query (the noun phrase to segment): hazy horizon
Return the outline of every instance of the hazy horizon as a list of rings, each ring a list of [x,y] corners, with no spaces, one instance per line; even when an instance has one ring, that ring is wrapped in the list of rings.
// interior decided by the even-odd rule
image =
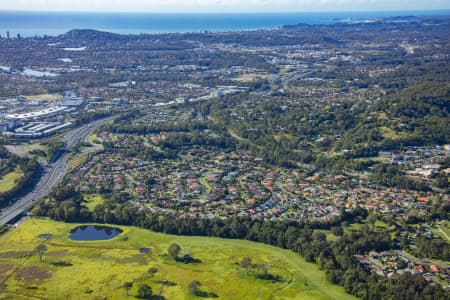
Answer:
[[[301,23],[312,25],[316,24],[353,23],[359,20],[395,17],[436,15],[450,15],[450,11],[407,11],[385,12],[334,12],[328,13],[324,12],[312,13],[231,13],[150,13],[146,12],[136,13],[128,12],[124,13],[114,12],[105,13],[97,12],[37,12],[12,11],[4,12],[0,11],[0,26],[3,30],[0,35],[7,34],[14,37],[18,34],[24,37],[37,36],[53,36],[65,33],[73,29],[92,29],[121,34],[136,34],[145,33],[149,34],[168,33],[199,32],[208,31],[215,32],[238,31],[265,29],[272,29],[287,25],[293,25]]]
[[[126,13],[291,13],[355,12],[365,12],[412,11],[433,11],[450,9],[450,1],[440,0],[421,1],[417,0],[401,0],[397,1],[387,0],[266,0],[251,0],[244,2],[240,0],[168,0],[164,1],[156,0],[117,0],[113,1],[103,0],[92,0],[88,2],[80,0],[69,0],[65,1],[53,0],[2,0],[0,11],[49,12],[78,12],[113,13],[117,12]]]
[[[76,14],[80,13],[85,14],[162,14],[160,15],[169,14],[184,14],[188,15],[199,14],[244,14],[248,15],[281,14],[323,14],[346,13],[398,13],[409,12],[414,13],[427,12],[441,12],[450,13],[450,8],[446,9],[408,9],[396,10],[392,9],[384,10],[359,10],[325,11],[276,11],[272,12],[266,11],[249,12],[245,11],[227,11],[223,12],[215,11],[193,11],[189,12],[175,11],[170,12],[146,11],[101,11],[65,10],[28,10],[6,9],[0,9],[0,12],[5,13],[11,12],[12,13],[59,13]]]

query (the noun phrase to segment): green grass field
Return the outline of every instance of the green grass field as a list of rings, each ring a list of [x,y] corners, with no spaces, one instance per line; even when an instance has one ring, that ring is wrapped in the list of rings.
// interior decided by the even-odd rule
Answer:
[[[294,138],[295,137],[289,134],[275,134],[277,135],[273,135],[273,138],[278,142],[280,141],[282,137],[283,137],[289,140],[293,140]]]
[[[110,241],[77,242],[69,240],[69,231],[78,224],[68,224],[44,219],[28,218],[19,227],[0,236],[0,299],[105,299],[127,299],[123,283],[129,281],[134,282],[127,298],[134,299],[137,294],[138,283],[148,283],[155,293],[167,299],[195,299],[196,297],[188,293],[187,286],[194,279],[202,283],[201,291],[216,293],[220,299],[356,299],[344,292],[343,288],[331,284],[326,281],[324,272],[319,270],[317,266],[306,262],[295,253],[274,247],[247,241],[197,237],[184,237],[161,234],[133,227],[119,226],[123,231],[120,235]],[[238,264],[244,256],[250,256],[254,264],[269,264],[270,274],[281,276],[281,281],[274,282],[258,278],[254,275],[261,271],[254,270],[247,276],[245,270]],[[176,262],[167,256],[167,248],[172,243],[178,243],[182,249],[181,254],[188,252],[194,257],[202,261],[197,264],[187,264]],[[46,239],[38,237],[44,233],[53,234],[53,238],[46,242],[47,249],[41,263],[38,255],[28,254]],[[139,254],[140,247],[147,247],[152,250],[149,254]],[[159,271],[151,278],[148,269],[155,266]]]
[[[16,181],[22,177],[24,175],[22,171],[17,167],[15,171],[5,174],[0,180],[0,192],[6,192],[10,190],[15,187],[16,183]]]
[[[104,199],[101,195],[97,194],[87,194],[83,195],[84,199],[88,202],[84,204],[89,210],[90,211],[94,211],[94,208],[98,205],[104,203]]]
[[[326,235],[327,241],[335,241],[339,239],[339,237],[335,235],[332,232],[331,234],[331,230],[324,230],[320,229],[316,229],[313,231],[321,232]]]
[[[380,127],[380,131],[381,131],[383,137],[387,139],[397,140],[398,139],[405,138],[409,137],[409,134],[404,132],[399,132],[392,129],[388,127]]]
[[[85,163],[87,159],[87,155],[83,155],[83,154],[78,156],[72,160],[69,166],[69,172],[73,171],[74,170],[80,166],[84,163]]]
[[[449,236],[450,236],[450,221],[446,220],[442,220],[444,221],[440,221],[437,225]]]
[[[449,240],[450,234],[450,222],[446,220],[444,220],[435,224],[435,227],[431,229],[433,233],[437,236],[441,237],[444,241],[446,241],[450,243],[450,238]]]

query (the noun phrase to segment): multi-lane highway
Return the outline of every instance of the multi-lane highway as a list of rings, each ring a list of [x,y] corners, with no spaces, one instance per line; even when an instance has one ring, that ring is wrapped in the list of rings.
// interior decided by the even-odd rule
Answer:
[[[0,224],[6,224],[13,220],[18,216],[31,207],[34,201],[46,195],[49,191],[64,175],[70,164],[70,159],[67,157],[71,149],[80,141],[84,139],[100,126],[114,119],[114,117],[109,117],[104,119],[98,120],[75,129],[70,132],[64,137],[65,147],[64,151],[59,155],[58,159],[45,167],[38,181],[32,190],[27,194],[20,198],[11,205],[3,209],[0,213]]]
[[[298,71],[294,71],[287,74],[276,74],[269,77],[267,79],[270,83],[275,84],[276,82],[280,82],[274,86],[277,86],[275,87],[280,89],[282,88],[284,89],[288,87],[289,83],[312,74],[314,73],[314,71],[308,70],[302,70],[304,71],[296,70]]]

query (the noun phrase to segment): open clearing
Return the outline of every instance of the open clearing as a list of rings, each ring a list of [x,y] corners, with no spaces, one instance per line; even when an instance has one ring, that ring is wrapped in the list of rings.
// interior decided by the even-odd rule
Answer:
[[[220,299],[356,299],[344,292],[343,288],[331,284],[326,281],[324,272],[319,270],[317,266],[306,262],[298,255],[290,251],[248,241],[198,237],[184,237],[161,234],[134,227],[116,226],[124,231],[115,238],[108,241],[79,242],[68,239],[70,230],[78,225],[58,222],[45,219],[27,218],[19,227],[0,236],[0,268],[8,273],[0,277],[0,299],[103,299],[127,299],[125,290],[122,286],[126,282],[134,282],[127,298],[134,299],[137,294],[138,283],[148,283],[155,293],[167,299],[196,299],[187,292],[187,285],[194,279],[202,283],[200,291],[216,293]],[[259,279],[254,275],[261,273],[256,268],[246,276],[246,271],[238,264],[244,256],[251,256],[253,264],[269,264],[269,273],[282,277],[279,281]],[[172,242],[181,245],[181,255],[187,252],[202,262],[187,264],[175,261],[167,256],[167,248]],[[43,241],[47,247],[41,264],[39,254],[29,255]],[[39,237],[40,234],[54,234],[49,241]],[[152,267],[158,268],[157,273],[152,277],[148,271]],[[143,254],[138,251],[143,247],[150,248],[150,253]]]
[[[102,204],[104,203],[104,199],[101,195],[97,194],[85,194],[83,196],[86,201],[85,205],[89,210],[89,211],[93,212],[95,207],[100,204]]]
[[[29,100],[33,100],[38,99],[48,101],[56,101],[62,99],[62,96],[58,94],[38,94],[40,95],[36,95],[26,96],[25,99]]]
[[[21,178],[24,175],[22,171],[21,171],[18,166],[14,171],[6,174],[2,177],[0,179],[0,193],[6,192],[10,190],[16,186],[16,184],[17,180]]]
[[[398,140],[396,139],[406,138],[410,136],[408,133],[403,132],[399,132],[392,129],[388,127],[380,127],[380,131],[381,131],[383,137],[387,139]]]
[[[254,81],[267,79],[270,75],[266,73],[249,73],[251,74],[246,74],[240,75],[240,76],[235,78],[236,81],[245,82],[252,82]]]
[[[71,172],[80,166],[87,161],[88,157],[87,155],[83,154],[81,154],[72,160],[69,166],[69,172]]]
[[[43,145],[40,143],[31,143],[33,144],[14,145],[16,146],[10,145],[6,146],[9,151],[12,152],[17,155],[23,157],[29,155],[29,156],[33,156],[32,152],[37,152],[39,151],[43,153],[45,153],[48,151],[48,147]],[[42,158],[47,158],[45,157],[44,157]]]
[[[448,242],[450,242],[450,223],[448,220],[444,220],[439,222],[437,222],[435,227],[431,229],[434,234],[441,237],[444,240]]]

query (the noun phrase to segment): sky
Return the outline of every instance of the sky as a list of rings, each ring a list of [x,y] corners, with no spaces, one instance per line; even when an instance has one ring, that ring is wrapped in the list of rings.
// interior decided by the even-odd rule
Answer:
[[[402,11],[411,10],[413,11],[450,9],[450,0],[0,0],[0,10],[39,11],[79,11],[102,12],[162,12],[166,13],[175,12],[184,12],[188,13],[199,12],[322,12],[351,11]]]

